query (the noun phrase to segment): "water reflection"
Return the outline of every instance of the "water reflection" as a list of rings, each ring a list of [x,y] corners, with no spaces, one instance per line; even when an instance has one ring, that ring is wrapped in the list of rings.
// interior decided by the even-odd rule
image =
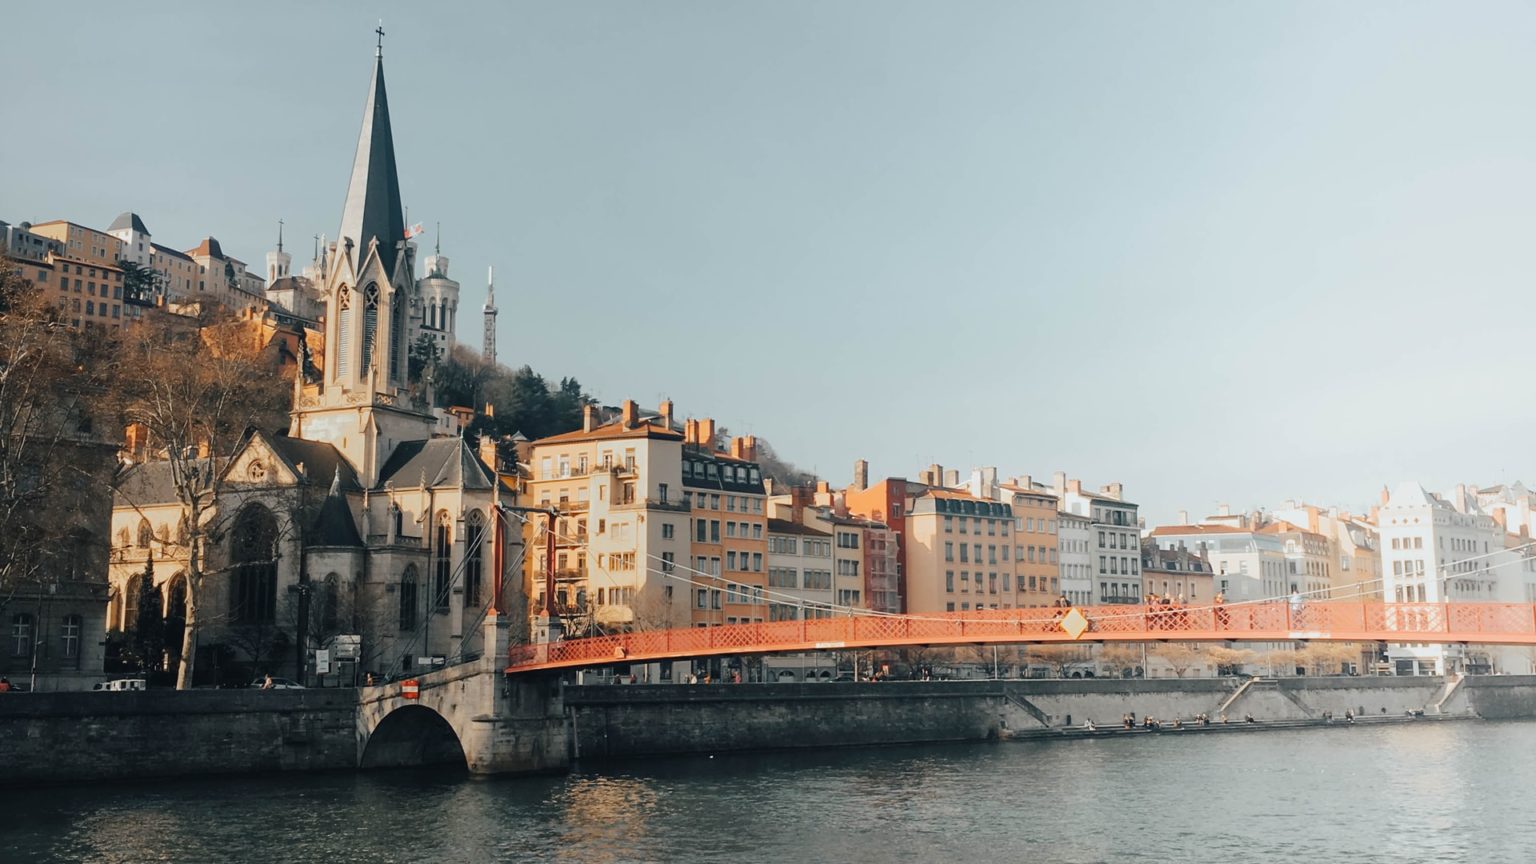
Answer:
[[[1001,743],[661,760],[586,768],[569,776],[486,780],[410,771],[193,781],[0,793],[0,860],[7,862],[294,862],[483,860],[588,862],[821,861],[1147,861],[1320,860],[1335,864],[1389,860],[1526,861],[1536,830],[1523,815],[1523,778],[1536,768],[1536,723],[1424,723],[1408,725],[1219,735],[1169,735],[1077,741]]]

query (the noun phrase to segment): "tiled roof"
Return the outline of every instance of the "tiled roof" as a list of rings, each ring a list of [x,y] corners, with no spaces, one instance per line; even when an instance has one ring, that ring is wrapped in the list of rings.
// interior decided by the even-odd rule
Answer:
[[[1177,526],[1160,526],[1152,530],[1148,536],[1214,535],[1219,534],[1245,534],[1252,533],[1249,529],[1230,526],[1216,525],[1179,525]]]
[[[767,521],[767,529],[770,534],[785,534],[806,535],[820,537],[830,537],[830,534],[792,521],[770,518]]]
[[[589,431],[577,429],[573,431],[539,439],[533,442],[535,446],[569,443],[587,440],[605,440],[635,438],[652,438],[660,440],[683,440],[682,434],[654,425],[642,422],[636,428],[625,429],[620,421],[599,426]]]

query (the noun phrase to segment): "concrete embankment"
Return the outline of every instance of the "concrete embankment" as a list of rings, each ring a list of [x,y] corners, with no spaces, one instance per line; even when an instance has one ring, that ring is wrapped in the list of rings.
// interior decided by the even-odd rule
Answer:
[[[368,764],[404,764],[403,754],[463,754],[471,769],[486,773],[558,770],[575,761],[680,754],[1018,738],[1074,736],[1088,720],[1110,730],[1129,712],[1165,721],[1226,714],[1235,726],[1251,715],[1259,730],[1340,722],[1347,711],[1373,722],[1413,715],[1498,719],[1536,718],[1536,676],[1437,678],[1351,678],[980,681],[795,684],[570,686],[532,677],[498,686],[499,675],[483,678],[500,693],[494,714],[449,686],[424,687],[419,702],[376,689],[362,700],[351,690],[42,693],[0,695],[0,785],[218,774],[346,769]]]
[[[1203,712],[1216,721],[1223,712],[1236,722],[1252,716],[1260,729],[1321,724],[1330,713],[1340,723],[1346,712],[1370,718],[1399,718],[1414,714],[1502,719],[1536,717],[1536,676],[1503,676],[1450,682],[1437,678],[1379,678],[1201,679],[906,682],[781,685],[593,686],[567,688],[565,695],[574,758],[593,760],[699,753],[1050,736],[1093,719],[1099,726],[1114,726],[1125,713],[1187,722]]]
[[[152,691],[8,694],[0,698],[0,785],[14,786],[92,780],[129,780],[155,777],[353,768],[358,761],[357,698],[353,690],[254,690]]]

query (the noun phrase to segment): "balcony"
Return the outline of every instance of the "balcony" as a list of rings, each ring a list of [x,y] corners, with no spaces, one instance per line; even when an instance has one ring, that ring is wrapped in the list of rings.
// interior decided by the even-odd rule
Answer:
[[[688,504],[680,500],[672,499],[664,500],[653,498],[638,498],[628,502],[616,502],[610,506],[612,510],[628,510],[645,509],[662,510],[672,512],[690,512],[691,508]]]

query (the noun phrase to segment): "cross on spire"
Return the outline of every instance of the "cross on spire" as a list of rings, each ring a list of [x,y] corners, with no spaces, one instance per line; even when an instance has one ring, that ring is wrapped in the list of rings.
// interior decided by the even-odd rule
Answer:
[[[378,37],[376,51],[376,58],[382,58],[382,40],[385,34],[385,32],[382,27],[382,20],[381,18],[375,31]]]

